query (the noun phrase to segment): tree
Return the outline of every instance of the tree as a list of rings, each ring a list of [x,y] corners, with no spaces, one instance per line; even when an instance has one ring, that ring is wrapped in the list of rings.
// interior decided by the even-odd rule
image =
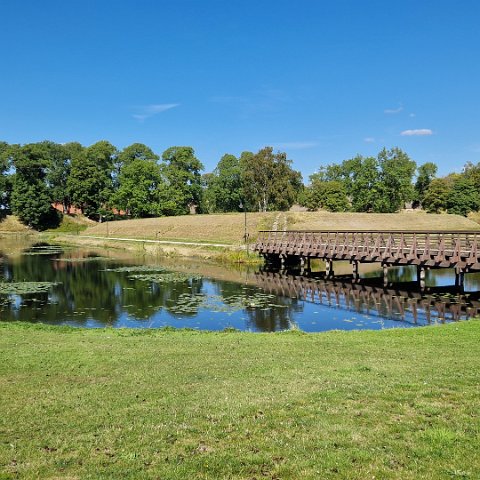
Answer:
[[[454,182],[454,183],[448,195],[446,203],[448,213],[456,214],[465,216],[472,211],[478,211],[480,207],[480,194],[473,181],[469,178],[462,176]]]
[[[122,165],[118,180],[119,186],[113,195],[111,200],[111,204],[120,210],[124,210],[130,215],[135,218],[141,218],[163,214],[160,202],[160,189],[165,188],[160,167],[156,161],[152,159],[136,158]]]
[[[68,189],[67,184],[71,169],[71,159],[74,152],[83,149],[79,143],[70,143],[63,145],[57,144],[53,142],[47,141],[43,143],[48,152],[49,161],[46,170],[46,181],[53,202],[62,204],[63,208],[63,213],[66,214],[71,204],[70,195]]]
[[[286,154],[281,152],[273,153],[273,147],[265,147],[255,154],[248,152],[243,152],[240,159],[241,177],[246,202],[250,209],[256,209],[260,211],[283,210],[288,210],[295,201],[302,187],[302,178],[300,172],[296,171],[291,168],[292,161],[287,159]]]
[[[406,202],[413,200],[414,195],[414,191],[412,183],[413,176],[416,170],[416,163],[408,157],[408,155],[399,148],[394,148],[390,150],[383,149],[377,156],[380,173],[380,184],[381,194],[375,203],[375,211],[383,213],[394,213],[404,207]]]
[[[311,210],[315,210],[322,208],[334,212],[340,212],[347,211],[350,207],[345,186],[341,181],[337,180],[324,181],[322,173],[317,173],[310,176],[310,185],[307,186],[303,192],[301,204]]]
[[[117,154],[117,150],[113,145],[106,141],[100,141],[87,148],[83,148],[74,152],[72,156],[71,165],[71,172],[67,182],[68,190],[74,205],[81,209],[86,216],[97,219],[105,208],[113,192],[113,183],[112,172]]]
[[[7,213],[9,209],[10,198],[11,190],[11,182],[9,177],[7,174],[10,164],[10,151],[8,143],[4,142],[0,142],[0,219],[4,217]]]
[[[15,171],[11,200],[12,212],[19,217],[20,220],[27,225],[40,230],[50,227],[58,225],[59,220],[59,216],[52,206],[52,200],[45,181],[46,173],[46,169],[49,163],[49,149],[47,143],[28,144],[23,146],[17,145],[11,146],[10,153]]]
[[[424,195],[429,187],[437,172],[437,167],[433,162],[428,162],[423,164],[418,167],[417,176],[415,187],[416,198],[419,203],[423,204]]]
[[[241,170],[239,160],[233,155],[225,154],[220,160],[217,166],[212,174],[204,175],[203,182],[205,187],[204,196],[204,201],[207,211],[212,212],[235,212],[241,210],[239,206],[242,202]]]
[[[156,162],[161,158],[153,152],[149,147],[144,144],[140,143],[134,143],[124,148],[114,159],[114,164],[113,177],[114,187],[117,188],[118,186],[118,178],[123,167],[136,160],[150,160]]]
[[[403,151],[397,148],[389,150],[384,149],[375,157],[363,157],[359,155],[351,159],[345,160],[340,165],[332,164],[321,170],[321,174],[324,181],[338,181],[343,184],[348,197],[350,198],[353,210],[359,212],[396,212],[408,201],[413,200],[413,192],[412,179],[417,165]]]
[[[202,188],[200,171],[204,168],[201,162],[196,158],[192,147],[185,147],[178,146],[167,149],[162,155],[162,159],[164,163],[162,167],[162,173],[166,182],[166,188],[160,194],[161,208],[164,215],[179,215],[189,213],[191,206],[199,207],[201,203]]]
[[[447,209],[447,201],[450,195],[451,190],[455,181],[458,177],[458,175],[451,175],[448,177],[432,179],[428,187],[424,192],[422,206],[429,213],[439,213]]]

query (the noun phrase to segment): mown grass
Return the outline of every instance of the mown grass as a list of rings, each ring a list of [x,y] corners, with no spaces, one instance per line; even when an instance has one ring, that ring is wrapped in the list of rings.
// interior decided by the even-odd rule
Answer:
[[[258,230],[269,230],[276,224],[278,230],[287,229],[291,230],[318,229],[338,229],[417,230],[454,230],[471,229],[479,230],[478,224],[471,220],[457,215],[416,213],[380,214],[311,212],[269,212],[265,213],[247,213],[247,226],[250,242],[255,242]],[[83,231],[85,235],[177,241],[222,243],[236,245],[244,243],[245,223],[244,213],[233,213],[229,214],[198,215],[115,221],[94,225]]]
[[[176,241],[222,243],[235,245],[244,242],[245,224],[245,216],[241,213],[233,214],[191,215],[142,219],[124,220],[107,222],[88,228],[83,234],[88,235],[98,235],[114,237],[135,238]],[[251,236],[255,237],[260,226],[271,227],[275,217],[274,213],[248,213],[247,218],[247,229]]]
[[[377,230],[444,230],[448,231],[455,230],[479,230],[478,223],[459,215],[441,214],[428,214],[422,211],[406,212],[390,214],[364,213],[296,212],[288,212],[288,228],[301,230],[308,229],[327,229],[366,230],[370,229]]]
[[[336,332],[308,335],[297,332],[279,334],[205,333],[190,331],[87,330],[0,323],[0,478],[45,479],[265,479],[472,479],[480,477],[480,321],[471,321],[447,326],[376,332]]]

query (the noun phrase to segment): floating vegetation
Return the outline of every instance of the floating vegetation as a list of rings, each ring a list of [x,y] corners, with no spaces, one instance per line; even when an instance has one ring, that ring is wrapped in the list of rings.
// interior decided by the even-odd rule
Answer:
[[[196,314],[201,308],[216,313],[221,312],[229,314],[246,309],[258,309],[267,310],[273,307],[278,308],[280,307],[285,308],[285,306],[271,303],[275,296],[270,294],[258,293],[251,295],[235,295],[224,297],[217,295],[195,294],[196,295],[186,294],[180,295],[174,305],[167,307],[170,312],[178,314]]]
[[[77,257],[59,258],[55,258],[51,260],[61,262],[76,263],[80,263],[94,261],[98,261],[111,260],[113,259],[109,257],[97,256],[94,256],[90,257]]]
[[[64,253],[64,249],[55,249],[51,248],[53,249],[39,250],[41,249],[31,251],[23,252],[22,255],[30,256],[45,255],[49,255],[60,254]]]
[[[8,283],[4,282],[0,282],[0,294],[5,295],[19,294],[17,295],[26,294],[46,292],[53,286],[58,284],[55,282],[10,282]]]
[[[163,267],[154,265],[141,265],[137,266],[127,266],[115,268],[107,269],[103,271],[113,272],[117,272],[121,273],[124,272],[128,273],[139,272],[164,272],[168,271]]]
[[[129,276],[128,278],[133,280],[137,280],[150,282],[157,283],[180,283],[192,280],[199,280],[203,277],[201,275],[197,275],[187,274],[179,272],[159,272],[161,273],[141,274],[134,274]]]

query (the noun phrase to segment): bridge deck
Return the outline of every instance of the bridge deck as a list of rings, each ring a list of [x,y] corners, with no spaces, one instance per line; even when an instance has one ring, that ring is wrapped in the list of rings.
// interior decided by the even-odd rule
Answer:
[[[413,265],[443,268],[456,268],[466,272],[480,270],[480,232],[470,231],[411,231],[407,232],[374,230],[364,231],[336,230],[326,231],[260,231],[253,250],[266,257],[318,258],[328,260],[347,260],[357,262],[380,262],[385,265]]]

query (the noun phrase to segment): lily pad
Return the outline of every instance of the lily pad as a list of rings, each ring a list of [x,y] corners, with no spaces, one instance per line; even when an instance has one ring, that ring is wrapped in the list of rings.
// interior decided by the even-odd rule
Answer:
[[[157,283],[167,283],[184,282],[192,280],[198,280],[202,278],[200,275],[194,275],[177,272],[159,272],[161,273],[141,274],[134,274],[127,277],[130,279],[150,282]]]
[[[115,268],[106,269],[103,271],[123,273],[124,272],[128,273],[139,272],[163,272],[168,271],[164,267],[153,265],[138,265],[136,266],[127,266]]]
[[[46,292],[53,286],[58,284],[54,282],[0,282],[0,294],[6,295],[19,294],[19,295],[24,294]]]

